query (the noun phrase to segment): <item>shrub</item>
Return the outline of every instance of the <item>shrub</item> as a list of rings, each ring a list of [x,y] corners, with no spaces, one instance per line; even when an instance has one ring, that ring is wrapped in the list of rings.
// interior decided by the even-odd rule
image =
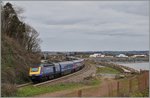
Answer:
[[[6,83],[8,84],[4,83],[1,85],[1,96],[4,97],[8,96],[6,97],[11,96],[15,96],[15,94],[17,90],[16,86],[12,84]]]

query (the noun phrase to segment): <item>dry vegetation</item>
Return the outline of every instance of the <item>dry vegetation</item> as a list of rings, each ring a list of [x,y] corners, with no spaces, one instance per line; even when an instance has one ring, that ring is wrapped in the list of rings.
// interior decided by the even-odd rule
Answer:
[[[29,26],[24,23],[25,22],[20,21],[17,14],[10,3],[6,3],[6,5],[2,5],[2,34],[1,39],[2,37],[1,44],[1,50],[2,54],[1,63],[1,72],[2,92],[2,96],[14,96],[17,90],[15,85],[18,84],[24,83],[30,81],[28,76],[29,66],[40,61],[40,56],[38,53],[39,49],[38,40],[38,34],[31,26],[27,28],[25,27]],[[31,30],[32,28],[33,32]]]

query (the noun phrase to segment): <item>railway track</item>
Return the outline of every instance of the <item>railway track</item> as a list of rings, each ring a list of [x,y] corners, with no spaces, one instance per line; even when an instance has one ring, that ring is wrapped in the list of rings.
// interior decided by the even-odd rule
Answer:
[[[19,88],[31,85],[32,84],[34,83],[30,82],[29,83],[21,84],[22,85],[18,85],[15,87]]]
[[[68,82],[77,81],[75,80],[79,81],[85,77],[89,76],[92,72],[87,72],[90,71],[91,67],[91,65],[89,64],[85,64],[85,66],[80,70],[74,73],[66,75],[62,77],[51,80],[50,80],[43,82],[35,84],[34,84],[31,82],[25,84],[19,85],[17,85],[17,88],[19,88],[31,85],[35,87],[38,86],[51,85],[59,83]]]

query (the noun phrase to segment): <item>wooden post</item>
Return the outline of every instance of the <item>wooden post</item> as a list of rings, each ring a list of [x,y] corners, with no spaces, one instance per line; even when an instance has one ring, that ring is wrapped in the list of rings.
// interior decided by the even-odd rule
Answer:
[[[109,88],[110,96],[111,98],[113,95],[113,89],[112,82],[111,82],[109,87],[110,89]]]
[[[78,97],[82,97],[82,90],[78,90]]]
[[[140,77],[139,76],[137,77],[138,83],[138,90],[141,91],[140,82]]]
[[[108,95],[110,98],[110,84],[108,84]]]
[[[150,87],[149,86],[149,73],[147,73],[146,76],[146,88]]]
[[[147,79],[146,78],[146,74],[144,74],[144,78],[145,82],[144,80],[145,88],[144,89],[148,88],[147,87],[147,82],[146,84]]]
[[[148,71],[146,78],[147,82],[146,80],[147,84],[147,89],[149,86],[149,73]]]
[[[132,80],[130,78],[129,83],[129,93],[133,92],[132,91]]]
[[[120,94],[119,93],[119,80],[117,83],[117,92],[118,98]]]

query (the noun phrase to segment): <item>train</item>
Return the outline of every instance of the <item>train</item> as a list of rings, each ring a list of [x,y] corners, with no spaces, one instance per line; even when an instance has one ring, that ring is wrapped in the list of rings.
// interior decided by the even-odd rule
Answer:
[[[47,62],[38,64],[31,67],[30,68],[29,72],[29,76],[32,82],[34,83],[41,82],[47,80],[53,79],[56,78],[69,74],[73,73],[77,71],[78,71],[84,67],[84,59],[78,59],[70,61],[66,61],[55,63]]]

